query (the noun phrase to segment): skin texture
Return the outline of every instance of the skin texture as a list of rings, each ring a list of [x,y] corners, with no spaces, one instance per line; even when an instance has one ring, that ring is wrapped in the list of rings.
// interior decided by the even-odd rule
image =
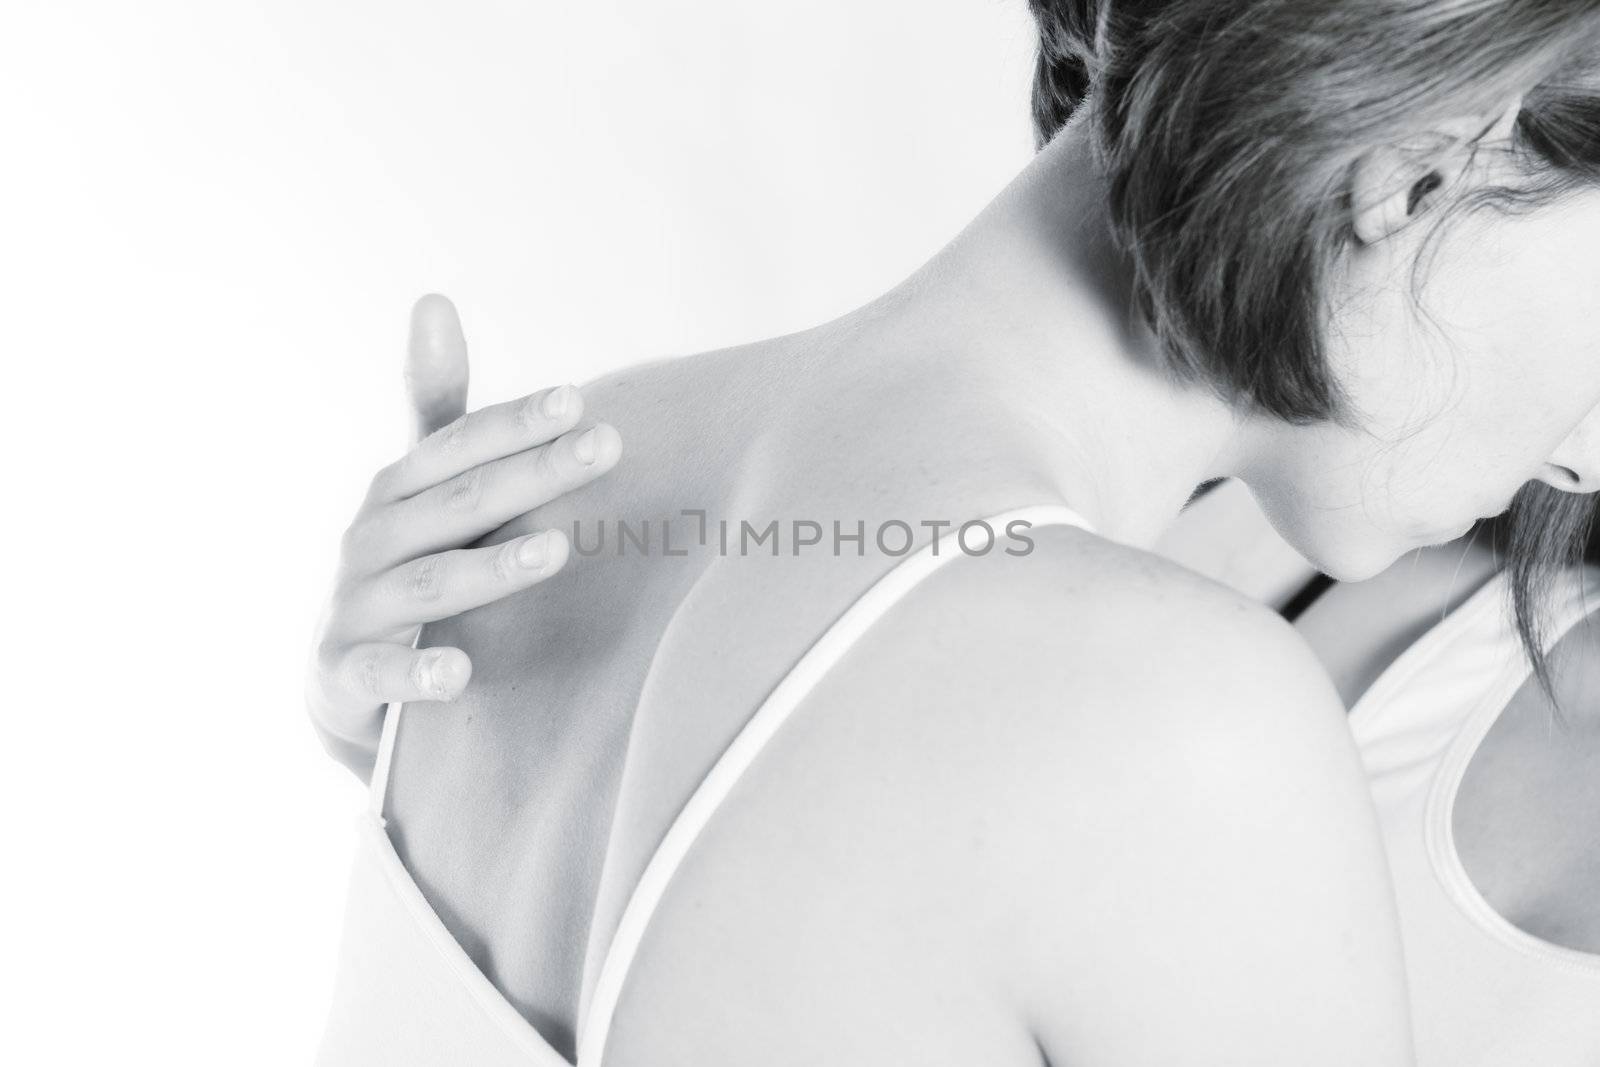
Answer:
[[[618,427],[637,463],[519,519],[496,537],[567,526],[575,516],[646,519],[697,507],[731,519],[963,519],[1029,503],[1068,502],[1106,538],[1068,533],[1014,568],[959,560],[811,698],[702,841],[648,935],[619,1016],[613,1063],[891,1062],[915,1046],[917,1062],[1072,1063],[1405,1063],[1410,1055],[1397,938],[1380,847],[1336,696],[1299,641],[1264,609],[1147,553],[1199,481],[1239,474],[1293,546],[1344,577],[1373,572],[1479,508],[1484,485],[1578,472],[1600,371],[1577,367],[1571,342],[1514,358],[1479,334],[1461,342],[1461,374],[1426,376],[1375,284],[1415,258],[1407,227],[1363,247],[1335,298],[1385,326],[1340,354],[1364,430],[1287,426],[1236,410],[1202,386],[1171,382],[1129,311],[1124,275],[1096,210],[1103,197],[1079,131],[1068,129],[950,246],[898,289],[841,321],[803,334],[616,375],[586,390],[587,412]],[[839,610],[894,562],[882,556],[727,557],[703,550],[680,557],[575,559],[560,581],[466,614],[424,633],[473,657],[475,682],[449,709],[419,705],[401,728],[390,812],[397,846],[428,898],[492,981],[565,1052],[626,897],[669,820],[762,697]],[[1509,258],[1532,269],[1535,232],[1504,219],[1455,252],[1463,314]],[[1415,417],[1450,403],[1494,423],[1478,451],[1415,433]]]

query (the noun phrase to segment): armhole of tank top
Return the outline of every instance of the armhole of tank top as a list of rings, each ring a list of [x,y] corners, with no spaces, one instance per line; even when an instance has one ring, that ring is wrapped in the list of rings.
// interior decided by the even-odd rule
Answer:
[[[1423,834],[1429,865],[1451,903],[1476,929],[1513,951],[1569,971],[1600,978],[1600,954],[1559,945],[1522,930],[1493,907],[1473,883],[1457,850],[1454,828],[1454,807],[1468,768],[1488,734],[1533,672],[1521,648],[1474,706],[1441,760],[1423,807]],[[1585,566],[1571,591],[1561,598],[1542,643],[1546,653],[1600,607],[1600,567]]]
[[[697,786],[657,846],[628,899],[602,960],[587,1010],[579,1025],[578,1059],[586,1067],[603,1067],[606,1042],[624,985],[652,917],[674,875],[702,830],[762,749],[814,687],[873,624],[932,573],[964,553],[959,550],[938,555],[932,542],[899,560],[843,611],[782,677]],[[1014,524],[1074,526],[1094,534],[1094,527],[1078,513],[1062,505],[1042,505],[1012,510],[981,521],[1006,534]]]

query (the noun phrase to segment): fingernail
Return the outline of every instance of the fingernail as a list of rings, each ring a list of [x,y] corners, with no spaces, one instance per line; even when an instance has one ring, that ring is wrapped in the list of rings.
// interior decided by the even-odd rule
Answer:
[[[578,461],[584,464],[591,464],[596,461],[598,448],[597,439],[597,430],[592,428],[584,433],[575,440],[573,447],[573,454]]]
[[[451,662],[443,652],[432,652],[425,657],[422,664],[422,687],[433,696],[441,698],[448,694],[453,674]]]
[[[516,549],[516,558],[519,565],[527,569],[536,570],[544,567],[549,558],[548,535],[543,533],[526,537]]]
[[[575,389],[570,385],[564,385],[548,392],[541,402],[541,410],[546,417],[552,419],[560,419],[570,410]]]

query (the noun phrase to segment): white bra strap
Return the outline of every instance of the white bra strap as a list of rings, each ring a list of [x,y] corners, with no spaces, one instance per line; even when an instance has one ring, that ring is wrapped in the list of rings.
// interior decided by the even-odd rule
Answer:
[[[393,756],[393,750],[403,705],[399,703],[386,705],[376,758],[369,785],[369,811],[382,823],[384,815],[384,807]]]
[[[899,561],[831,625],[777,685],[712,767],[664,835],[627,903],[603,961],[580,1036],[579,1057],[582,1064],[601,1067],[605,1045],[625,979],[667,885],[710,818],[757,755],[811,690],[880,617],[936,570],[964,553],[948,548],[936,554],[932,543]],[[1092,532],[1094,528],[1077,512],[1057,504],[1018,509],[987,519],[997,542],[1013,524],[1077,526]]]

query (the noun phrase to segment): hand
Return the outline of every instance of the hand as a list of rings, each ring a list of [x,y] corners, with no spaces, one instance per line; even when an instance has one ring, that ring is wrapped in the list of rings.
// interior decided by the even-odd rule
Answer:
[[[453,616],[537,584],[560,570],[568,558],[569,542],[559,530],[541,531],[487,547],[466,547],[507,522],[611,470],[620,455],[620,437],[605,423],[578,432],[584,401],[576,387],[564,386],[464,414],[468,375],[467,349],[456,310],[445,297],[423,296],[413,308],[406,374],[417,442],[407,454],[378,472],[358,513],[344,535],[335,586],[318,628],[308,675],[307,698],[312,721],[330,754],[364,778],[371,773],[387,703],[423,700],[450,701],[461,693],[471,675],[471,662],[461,649],[412,647],[423,624]]]

